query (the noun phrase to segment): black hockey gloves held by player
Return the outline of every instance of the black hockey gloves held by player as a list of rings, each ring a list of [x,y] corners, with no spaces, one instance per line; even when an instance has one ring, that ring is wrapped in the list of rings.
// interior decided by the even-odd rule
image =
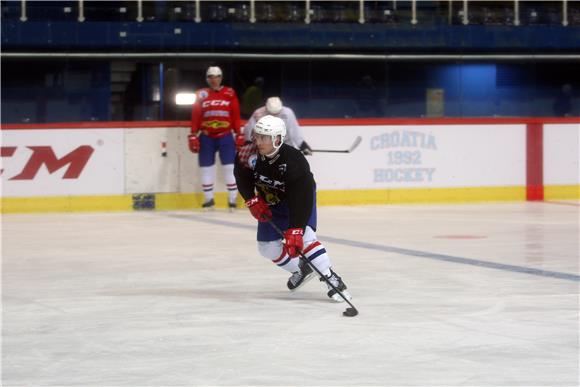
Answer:
[[[307,156],[312,155],[312,152],[313,154],[311,147],[305,142],[307,141],[303,141],[301,145],[300,146],[300,150],[303,154]]]
[[[284,243],[287,251],[290,257],[295,257],[299,255],[303,248],[303,238],[304,230],[300,228],[292,228],[285,231],[284,236],[285,241]]]
[[[272,219],[272,214],[270,209],[267,203],[262,198],[258,196],[254,196],[245,203],[248,208],[253,216],[260,222],[266,222]]]
[[[194,134],[190,134],[188,137],[188,144],[190,151],[194,153],[198,153],[200,149],[200,141],[198,137]]]

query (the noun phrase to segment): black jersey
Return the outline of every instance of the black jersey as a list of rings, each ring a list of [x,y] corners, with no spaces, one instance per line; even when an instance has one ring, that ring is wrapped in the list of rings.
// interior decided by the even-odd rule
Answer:
[[[289,228],[305,228],[312,212],[315,190],[315,182],[307,160],[300,151],[284,143],[274,157],[270,158],[257,154],[251,156],[248,161],[242,162],[238,153],[234,169],[234,173],[238,189],[244,199],[248,200],[257,194],[263,198],[270,206],[287,205],[289,212]]]

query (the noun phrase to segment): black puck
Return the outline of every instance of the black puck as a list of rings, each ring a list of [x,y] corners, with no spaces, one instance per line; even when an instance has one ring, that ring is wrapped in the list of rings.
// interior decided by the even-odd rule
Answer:
[[[351,307],[349,307],[343,312],[343,316],[349,317],[353,317],[358,315],[358,311],[355,309]]]

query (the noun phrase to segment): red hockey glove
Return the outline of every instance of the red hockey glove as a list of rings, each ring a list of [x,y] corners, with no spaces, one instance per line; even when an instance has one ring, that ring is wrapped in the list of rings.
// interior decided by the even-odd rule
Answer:
[[[295,257],[299,255],[299,251],[301,252],[303,248],[303,237],[304,231],[300,228],[293,228],[285,231],[284,235],[285,241],[285,245],[288,253],[290,257]]]
[[[244,145],[246,141],[244,135],[242,134],[238,134],[235,136],[235,140],[236,150],[238,150]]]
[[[190,151],[194,153],[198,153],[200,149],[200,141],[198,137],[194,134],[190,134],[188,137],[188,143]]]
[[[251,213],[258,221],[263,222],[268,221],[272,219],[272,214],[270,209],[267,203],[259,196],[255,196],[247,201],[246,200],[246,205],[249,209]]]

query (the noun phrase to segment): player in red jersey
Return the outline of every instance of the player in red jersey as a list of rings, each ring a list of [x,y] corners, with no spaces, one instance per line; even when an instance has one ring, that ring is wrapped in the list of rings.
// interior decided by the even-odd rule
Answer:
[[[242,146],[245,141],[240,126],[240,114],[239,103],[236,93],[232,88],[222,85],[222,70],[216,66],[212,66],[207,69],[206,78],[209,88],[203,88],[196,93],[197,97],[192,109],[191,132],[189,136],[189,147],[192,152],[199,153],[199,164],[201,171],[202,186],[205,200],[202,207],[206,209],[214,208],[215,153],[219,151],[220,160],[223,168],[223,173],[228,192],[228,205],[231,210],[236,208],[237,187],[233,172],[236,149]]]

